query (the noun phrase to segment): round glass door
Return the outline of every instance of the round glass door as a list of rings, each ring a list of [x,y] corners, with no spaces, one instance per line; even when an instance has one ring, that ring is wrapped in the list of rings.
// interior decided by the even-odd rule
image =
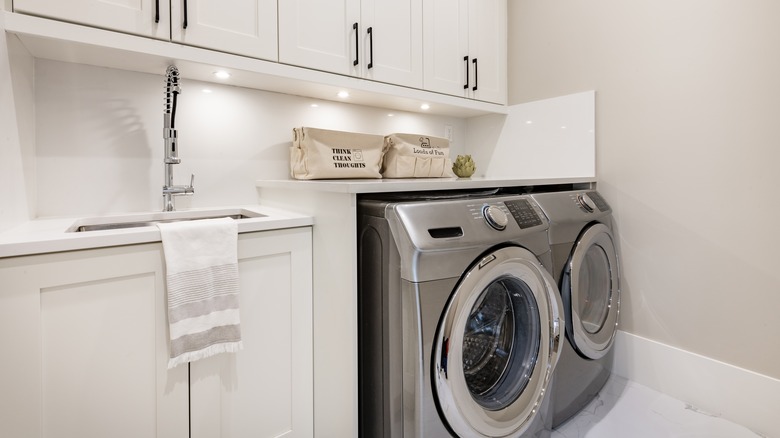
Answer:
[[[542,399],[559,351],[561,304],[552,279],[531,253],[520,247],[508,247],[496,251],[484,257],[466,273],[452,294],[437,329],[432,364],[434,394],[438,409],[453,432],[460,437],[519,437],[530,424]]]
[[[576,350],[590,359],[597,359],[605,355],[613,343],[617,328],[619,309],[619,281],[617,257],[611,233],[605,224],[596,224],[587,228],[575,245],[563,276],[562,288],[563,300],[567,313],[567,324],[566,331]]]
[[[513,277],[506,276],[490,283],[477,299],[467,320],[463,335],[462,364],[465,380],[472,397],[479,405],[488,410],[499,410],[509,405],[516,400],[528,384],[538,356],[540,340],[540,325],[538,308],[535,297],[526,284]]]

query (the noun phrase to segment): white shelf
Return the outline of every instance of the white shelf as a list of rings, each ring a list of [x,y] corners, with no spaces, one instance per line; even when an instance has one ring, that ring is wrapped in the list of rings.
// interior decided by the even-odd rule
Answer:
[[[435,93],[324,72],[153,39],[5,11],[4,18],[6,32],[18,36],[34,57],[162,75],[167,66],[173,64],[179,67],[182,77],[189,79],[214,82],[213,72],[221,68],[231,72],[231,85],[327,100],[337,100],[336,95],[342,88],[350,91],[349,103],[406,111],[444,115],[464,118],[490,114],[508,114],[506,106]],[[420,109],[420,103],[428,103],[432,109],[424,112]]]
[[[595,183],[595,178],[588,177],[566,178],[547,178],[525,179],[493,178],[473,177],[475,178],[420,178],[398,179],[358,179],[326,180],[258,180],[255,185],[259,188],[277,188],[299,190],[306,190],[314,192],[350,193],[354,194],[366,193],[412,192],[419,191],[454,190],[477,189],[511,187],[521,187],[566,184],[586,184]]]

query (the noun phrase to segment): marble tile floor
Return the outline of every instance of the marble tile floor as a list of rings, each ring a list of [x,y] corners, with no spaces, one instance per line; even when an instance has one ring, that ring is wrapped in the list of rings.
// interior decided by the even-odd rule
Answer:
[[[747,428],[699,410],[683,402],[639,384],[613,375],[597,397],[585,409],[552,432],[551,438],[746,438],[758,438],[762,437]]]

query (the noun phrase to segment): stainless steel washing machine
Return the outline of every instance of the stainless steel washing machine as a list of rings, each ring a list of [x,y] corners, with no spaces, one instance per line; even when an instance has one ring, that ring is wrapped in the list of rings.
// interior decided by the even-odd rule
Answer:
[[[412,200],[359,199],[359,435],[366,438],[391,437],[419,438],[448,437],[549,437],[551,428],[548,389],[561,347],[563,328],[562,304],[554,280],[544,265],[551,268],[551,256],[547,236],[548,220],[529,196],[459,197],[452,199],[425,198]]]
[[[556,427],[578,412],[594,399],[611,374],[613,355],[612,346],[617,329],[620,300],[620,283],[618,256],[613,235],[611,208],[595,189],[563,192],[535,194],[531,196],[542,209],[550,222],[549,233],[553,264],[553,274],[560,288],[566,321],[566,339],[552,386],[553,426]]]

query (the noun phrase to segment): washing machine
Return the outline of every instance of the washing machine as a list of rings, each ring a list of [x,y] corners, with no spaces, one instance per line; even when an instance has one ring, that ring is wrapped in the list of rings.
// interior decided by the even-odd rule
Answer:
[[[366,438],[513,437],[547,437],[551,432],[548,390],[563,341],[563,308],[554,280],[547,270],[552,262],[547,235],[548,220],[530,197],[523,195],[504,196],[458,195],[453,200],[446,195],[424,196],[420,199],[358,199],[359,327],[359,435]]]
[[[613,351],[612,346],[617,330],[620,302],[620,282],[618,256],[614,240],[611,209],[602,196],[595,189],[563,192],[534,194],[532,198],[537,202],[549,220],[549,236],[552,254],[553,274],[559,286],[566,320],[564,344],[552,387],[552,408],[553,426],[556,427],[577,413],[596,397],[612,372]]]

